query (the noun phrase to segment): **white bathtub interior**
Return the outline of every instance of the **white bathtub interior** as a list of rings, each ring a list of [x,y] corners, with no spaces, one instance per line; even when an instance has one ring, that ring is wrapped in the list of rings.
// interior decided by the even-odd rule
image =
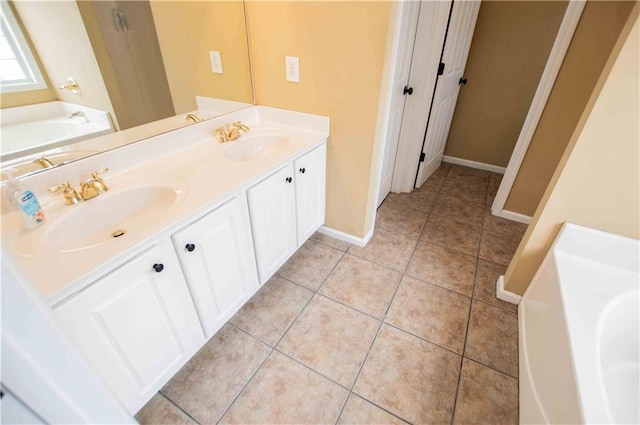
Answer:
[[[28,155],[35,154],[80,141],[113,132],[113,126],[107,112],[81,106],[65,102],[56,101],[39,104],[2,109],[0,131],[1,136],[0,159],[4,162]],[[80,112],[74,116],[71,115]]]
[[[640,423],[640,416],[638,409],[640,373],[639,322],[640,241],[571,224],[565,224],[526,292],[519,307],[520,355],[520,423]]]

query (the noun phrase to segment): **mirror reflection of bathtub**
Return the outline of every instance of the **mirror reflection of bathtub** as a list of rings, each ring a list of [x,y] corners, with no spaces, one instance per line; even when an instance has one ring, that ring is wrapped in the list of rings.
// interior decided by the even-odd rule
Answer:
[[[114,128],[107,112],[59,101],[55,101],[33,105],[2,109],[0,128],[1,141],[0,148],[0,158],[3,170],[8,167],[23,168],[22,173],[16,170],[16,174],[21,174],[28,172],[26,162],[35,165],[34,171],[40,168],[32,161],[41,156],[46,157],[54,165],[73,159],[67,151],[55,150],[60,147],[113,132]]]

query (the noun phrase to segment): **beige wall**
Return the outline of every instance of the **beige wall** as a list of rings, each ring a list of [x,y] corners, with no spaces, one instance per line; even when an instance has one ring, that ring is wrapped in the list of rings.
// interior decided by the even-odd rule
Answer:
[[[530,106],[566,8],[567,2],[545,1],[483,1],[480,10],[468,59],[465,74],[470,82],[461,89],[446,146],[445,155],[505,167],[509,160]]]
[[[15,9],[11,1],[9,4],[26,40],[29,47],[45,80],[48,88],[37,90],[9,93],[4,93],[0,94],[0,108],[7,108],[27,105],[57,100],[55,92],[51,87],[51,84],[37,52],[32,43],[28,33],[25,29],[18,14]]]
[[[360,237],[364,236],[379,94],[385,49],[387,24],[390,6],[388,2],[364,2],[251,2],[247,3],[256,99],[258,104],[328,116],[331,118],[331,136],[328,144],[327,165],[327,201],[326,224],[330,227]],[[285,56],[298,56],[300,60],[300,83],[285,82]]]
[[[627,23],[573,135],[548,188],[518,249],[505,275],[505,289],[520,294],[524,292],[561,227],[562,223],[569,222],[629,237],[640,238],[640,100],[638,96],[640,88],[640,31],[638,19],[638,3]]]
[[[115,119],[112,107],[76,3],[71,1],[57,1],[53,2],[41,1],[34,2],[28,1],[19,1],[14,3],[16,9],[38,53],[46,71],[56,92],[56,97],[60,100],[106,111]],[[58,86],[65,84],[68,77],[75,77],[81,89],[80,95],[74,95],[71,91],[57,89]]]
[[[586,5],[545,108],[505,205],[506,210],[532,216],[557,166],[607,60],[633,6],[634,2],[624,1],[589,1]]]
[[[195,96],[203,96],[248,103],[253,103],[251,77],[243,2],[237,0],[224,2],[200,1],[172,1],[152,0],[151,6],[175,112],[179,114],[196,109]],[[224,74],[213,74],[209,57],[209,51],[220,51]]]

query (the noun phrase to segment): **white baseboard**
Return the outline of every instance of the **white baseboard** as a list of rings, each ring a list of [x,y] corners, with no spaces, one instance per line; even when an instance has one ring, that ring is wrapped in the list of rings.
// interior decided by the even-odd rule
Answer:
[[[496,173],[503,174],[505,173],[506,169],[505,167],[501,167],[490,164],[483,163],[464,159],[448,156],[444,155],[442,161],[444,162],[457,165],[460,165],[468,167]]]
[[[504,290],[504,275],[502,275],[497,279],[496,286],[496,297],[501,300],[517,305],[518,305],[523,297],[512,292]]]
[[[321,226],[318,230],[319,233],[332,237],[335,239],[343,241],[359,247],[364,247],[369,241],[373,235],[373,229],[370,230],[365,237],[361,238],[326,226]]]
[[[531,223],[532,217],[522,214],[506,210],[502,210],[499,215],[500,217],[528,225],[529,224]]]
[[[518,223],[529,224],[531,223],[531,219],[532,218],[527,215],[522,214],[507,210],[502,210],[498,216],[504,218],[508,220],[517,221]]]

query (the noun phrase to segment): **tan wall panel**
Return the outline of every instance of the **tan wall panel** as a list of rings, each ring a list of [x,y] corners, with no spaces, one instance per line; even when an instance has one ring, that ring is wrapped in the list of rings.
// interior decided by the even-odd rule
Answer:
[[[545,1],[482,1],[465,73],[469,83],[461,89],[444,155],[505,167],[509,160],[530,106],[566,8],[567,2]]]
[[[638,19],[638,3],[634,9],[601,76],[547,190],[519,247],[505,275],[505,289],[519,294],[523,294],[564,222],[569,222],[629,237],[640,238],[640,132],[640,100],[638,96],[640,88],[640,27]]]
[[[242,1],[173,1],[151,0],[151,6],[175,112],[179,114],[197,109],[195,99],[196,95],[248,103],[253,103],[250,66],[245,25],[244,7]],[[208,51],[220,51],[224,74],[213,74]]]
[[[331,136],[328,144],[327,173],[327,201],[326,224],[333,228],[360,237],[364,236],[379,94],[385,49],[387,24],[390,7],[389,2],[248,2],[248,17],[257,104],[329,116],[331,120]],[[300,60],[300,83],[285,82],[285,56],[298,56]]]
[[[545,108],[505,205],[505,209],[530,216],[533,215],[569,141],[615,43],[629,15],[634,3],[627,1],[613,1],[607,2],[589,1],[586,5]]]
[[[49,88],[45,89],[0,94],[0,104],[1,108],[8,108],[28,105],[58,100],[55,98],[55,92]]]

